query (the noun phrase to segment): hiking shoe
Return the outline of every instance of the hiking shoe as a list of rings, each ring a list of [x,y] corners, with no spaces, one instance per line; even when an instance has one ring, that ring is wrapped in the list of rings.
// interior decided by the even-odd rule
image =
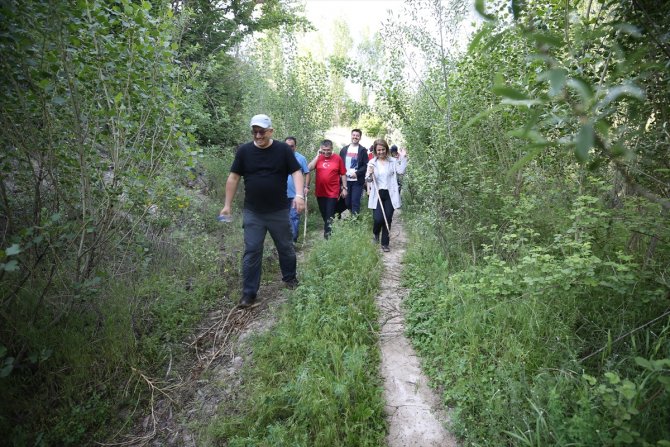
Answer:
[[[388,245],[383,245],[382,247],[382,251],[385,252],[390,252],[390,249]]]
[[[247,295],[243,295],[238,305],[239,308],[247,308],[254,304],[256,298],[255,296]]]
[[[298,287],[299,286],[299,282],[297,278],[293,278],[293,279],[286,281],[284,281],[286,287],[292,290]]]

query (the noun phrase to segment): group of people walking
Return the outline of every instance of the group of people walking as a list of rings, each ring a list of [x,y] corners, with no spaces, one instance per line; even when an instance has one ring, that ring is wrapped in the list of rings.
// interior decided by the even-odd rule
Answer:
[[[238,148],[227,179],[224,206],[220,213],[221,218],[230,219],[233,199],[238,187],[240,178],[244,176],[245,196],[243,209],[244,251],[242,266],[243,286],[239,307],[247,307],[255,303],[260,283],[264,238],[269,232],[278,251],[282,279],[288,287],[294,288],[298,285],[294,244],[298,238],[301,215],[305,209],[306,197],[310,190],[312,176],[314,172],[315,194],[324,225],[324,237],[329,238],[339,201],[343,200],[352,216],[358,216],[364,190],[368,196],[368,208],[373,210],[373,241],[380,244],[384,252],[390,251],[390,231],[394,210],[401,207],[399,180],[407,167],[407,152],[400,148],[393,157],[387,142],[381,138],[374,141],[372,155],[368,156],[368,150],[359,144],[362,134],[360,129],[351,130],[351,143],[343,147],[338,154],[333,154],[333,141],[326,139],[321,142],[318,152],[309,163],[297,150],[297,138],[288,136],[284,142],[274,140],[271,118],[262,114],[253,116],[250,122],[253,140]]]

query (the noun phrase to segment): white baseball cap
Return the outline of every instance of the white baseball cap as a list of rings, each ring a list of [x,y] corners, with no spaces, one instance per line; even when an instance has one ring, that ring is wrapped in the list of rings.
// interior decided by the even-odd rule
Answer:
[[[250,127],[257,126],[266,129],[271,128],[272,124],[271,120],[267,115],[263,114],[259,114],[252,117],[250,123]]]

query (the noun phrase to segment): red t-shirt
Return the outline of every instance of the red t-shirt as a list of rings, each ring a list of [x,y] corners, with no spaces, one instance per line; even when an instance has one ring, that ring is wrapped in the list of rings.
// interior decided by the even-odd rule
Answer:
[[[316,174],[316,183],[315,193],[316,197],[338,198],[340,194],[340,176],[346,174],[346,170],[343,161],[339,155],[333,154],[330,158],[326,159],[323,155],[319,155],[315,166]]]

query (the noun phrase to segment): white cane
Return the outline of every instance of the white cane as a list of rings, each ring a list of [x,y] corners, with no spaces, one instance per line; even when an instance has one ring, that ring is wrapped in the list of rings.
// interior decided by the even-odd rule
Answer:
[[[304,221],[303,240],[303,246],[304,246],[306,242],[307,230],[307,219],[308,213],[307,198],[305,198],[304,204],[305,202],[304,215]]]

